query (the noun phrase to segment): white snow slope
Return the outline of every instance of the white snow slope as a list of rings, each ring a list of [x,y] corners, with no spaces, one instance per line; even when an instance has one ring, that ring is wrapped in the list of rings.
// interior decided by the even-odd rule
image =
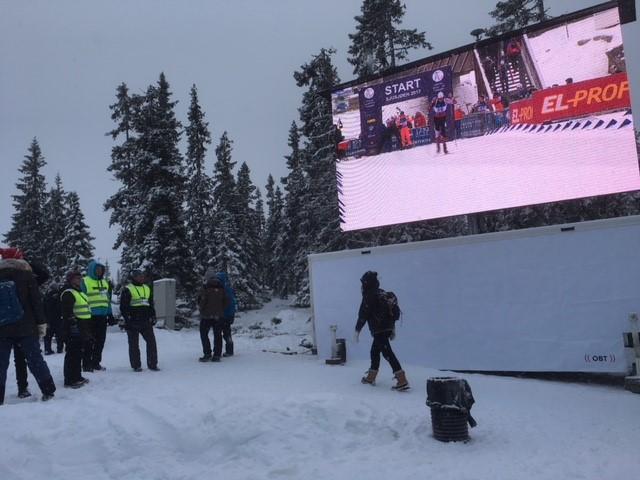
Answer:
[[[236,323],[247,326],[262,321],[268,329],[246,329],[235,337],[237,355],[218,364],[199,364],[200,342],[197,330],[174,332],[156,330],[162,371],[135,373],[128,366],[126,336],[115,328],[109,331],[105,353],[106,372],[89,374],[92,383],[77,391],[60,388],[52,401],[18,400],[10,371],[6,405],[0,408],[0,480],[203,479],[425,479],[597,479],[630,478],[638,471],[637,441],[640,436],[640,397],[615,387],[464,374],[478,401],[472,412],[480,425],[471,431],[471,442],[446,444],[432,438],[429,413],[425,403],[425,382],[428,377],[446,374],[422,366],[404,365],[414,389],[404,394],[391,391],[391,373],[384,359],[377,387],[360,385],[359,379],[367,364],[349,362],[346,366],[328,367],[321,358],[302,354],[286,356],[261,350],[304,351],[298,345],[310,330],[309,310],[291,310],[281,302],[273,302],[260,311],[244,315]],[[62,385],[62,354],[46,357],[58,385]],[[282,323],[272,328],[271,318],[282,318]],[[360,341],[370,342],[364,332]]]

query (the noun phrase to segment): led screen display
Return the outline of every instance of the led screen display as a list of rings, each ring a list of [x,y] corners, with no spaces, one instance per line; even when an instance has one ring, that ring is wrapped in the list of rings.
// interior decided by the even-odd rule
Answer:
[[[332,113],[339,140],[337,147],[337,177],[342,227],[345,231],[636,190],[640,189],[640,176],[618,8],[611,8],[504,38],[415,63],[398,73],[363,83],[339,87],[331,93]]]

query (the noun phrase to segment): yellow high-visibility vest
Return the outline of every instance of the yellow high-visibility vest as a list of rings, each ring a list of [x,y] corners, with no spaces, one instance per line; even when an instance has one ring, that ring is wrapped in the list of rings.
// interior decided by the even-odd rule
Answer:
[[[109,283],[103,279],[99,280],[91,278],[90,276],[85,276],[83,280],[86,287],[86,294],[91,308],[109,308]]]
[[[150,299],[151,291],[149,285],[143,285],[137,286],[130,283],[127,287],[131,294],[131,301],[130,306],[134,308],[137,307],[146,307],[150,306]]]
[[[73,294],[75,301],[73,311],[75,317],[80,320],[90,320],[92,316],[89,303],[87,296],[84,292],[78,291],[74,289],[68,289],[63,292],[61,296],[66,292],[70,292]]]

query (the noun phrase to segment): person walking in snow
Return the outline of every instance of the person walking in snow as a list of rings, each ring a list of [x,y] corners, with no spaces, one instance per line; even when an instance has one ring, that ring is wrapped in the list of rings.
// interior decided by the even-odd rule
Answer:
[[[370,354],[371,361],[369,370],[361,380],[363,384],[375,385],[375,380],[379,370],[381,354],[390,365],[397,382],[392,388],[398,391],[409,390],[409,384],[405,374],[389,342],[395,337],[395,319],[385,299],[390,292],[385,292],[381,288],[377,276],[377,272],[367,271],[361,278],[362,299],[355,328],[357,342],[361,330],[367,323],[373,339]]]
[[[237,305],[234,288],[233,290],[228,276],[226,272],[219,272],[215,275],[222,283],[229,302],[223,313],[223,321],[222,336],[224,341],[225,351],[223,356],[228,357],[234,355],[234,346],[232,336],[231,326],[234,322]]]
[[[92,317],[91,319],[92,337],[93,341],[87,347],[86,357],[82,362],[87,364],[88,371],[101,371],[106,370],[101,364],[103,350],[106,338],[107,325],[114,325],[115,323],[111,308],[112,286],[110,281],[104,278],[106,271],[106,266],[94,260],[91,260],[87,267],[87,275],[83,278],[82,285],[82,289],[86,294],[90,304]]]
[[[37,281],[29,264],[16,253],[12,258],[6,258],[6,255],[0,252],[0,405],[4,403],[6,377],[11,351],[19,349],[23,354],[29,369],[36,379],[42,393],[42,400],[48,400],[52,398],[56,389],[52,376],[40,350],[39,336],[43,336],[46,332],[46,321]]]
[[[203,356],[199,358],[199,361],[204,362],[210,361],[219,363],[222,352],[222,334],[224,323],[224,314],[225,310],[230,304],[230,300],[226,293],[222,281],[216,276],[214,271],[207,271],[205,278],[205,282],[197,298],[200,314],[200,333],[203,352]],[[209,331],[213,328],[214,344],[212,353],[211,344],[209,338]]]
[[[145,284],[145,274],[140,270],[134,270],[131,274],[131,282],[122,291],[120,297],[120,308],[124,321],[124,327],[127,333],[129,349],[129,358],[132,369],[136,372],[142,371],[139,344],[139,337],[142,336],[146,343],[147,365],[150,371],[158,371],[157,346],[153,328],[156,322],[155,310],[153,304],[153,293],[149,285]]]
[[[66,282],[60,297],[61,303],[62,326],[61,331],[66,347],[63,370],[64,376],[64,386],[68,388],[81,388],[90,381],[82,376],[82,361],[89,354],[83,350],[92,344],[87,339],[91,334],[91,311],[88,296],[81,290],[82,276],[78,270],[70,270],[66,276]]]

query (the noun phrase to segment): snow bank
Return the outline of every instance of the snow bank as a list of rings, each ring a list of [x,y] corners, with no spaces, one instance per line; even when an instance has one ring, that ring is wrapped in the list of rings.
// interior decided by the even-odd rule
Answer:
[[[579,479],[623,478],[637,473],[640,403],[637,396],[617,388],[464,374],[478,400],[473,412],[479,423],[468,444],[442,444],[433,439],[425,399],[425,380],[443,373],[423,367],[405,365],[414,390],[401,394],[391,391],[391,373],[384,364],[376,388],[359,384],[359,379],[367,364],[355,363],[340,367],[325,367],[323,359],[301,355],[288,356],[261,352],[261,343],[243,334],[236,336],[237,356],[217,364],[199,364],[200,344],[197,331],[157,331],[161,372],[133,373],[128,366],[125,334],[110,328],[104,362],[109,371],[90,374],[91,384],[77,391],[61,389],[50,403],[15,399],[15,386],[9,381],[6,406],[0,407],[1,473],[2,480],[65,479],[179,480],[207,478],[242,479],[411,479],[415,478],[462,479]],[[268,323],[275,315],[290,316],[290,326],[302,330],[310,311],[285,309],[278,301],[263,310],[261,320]],[[62,355],[46,357],[60,385]],[[238,318],[239,326],[261,319],[258,312]],[[298,335],[290,335],[290,347],[297,345]]]

